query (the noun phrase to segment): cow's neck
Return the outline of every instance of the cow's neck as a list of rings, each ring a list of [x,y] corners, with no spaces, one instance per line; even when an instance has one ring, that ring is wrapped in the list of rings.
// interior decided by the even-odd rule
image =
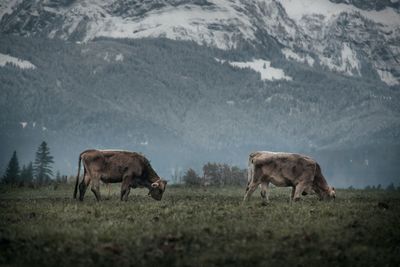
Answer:
[[[160,180],[160,178],[153,168],[152,168],[150,164],[147,164],[147,168],[146,172],[147,176],[146,179],[150,184],[155,182],[159,180]]]
[[[329,188],[328,184],[323,176],[319,176],[321,177],[316,177],[316,179],[314,181],[314,189],[317,194],[322,198],[329,194]]]

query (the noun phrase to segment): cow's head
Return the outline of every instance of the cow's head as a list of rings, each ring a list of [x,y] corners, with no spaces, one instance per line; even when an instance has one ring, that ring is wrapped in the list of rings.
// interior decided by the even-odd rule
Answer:
[[[326,188],[328,189],[320,190],[316,190],[316,191],[319,195],[320,200],[335,200],[336,196],[335,188],[330,186]]]
[[[328,192],[329,198],[334,199],[336,198],[336,194],[335,189],[334,187],[329,187]]]
[[[152,183],[151,186],[149,193],[149,195],[155,199],[156,200],[161,200],[164,192],[166,188],[167,182],[167,181],[160,179],[155,182]]]

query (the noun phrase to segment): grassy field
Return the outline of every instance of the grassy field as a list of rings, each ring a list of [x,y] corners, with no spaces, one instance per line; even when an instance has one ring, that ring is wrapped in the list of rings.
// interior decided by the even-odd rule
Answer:
[[[158,202],[147,196],[146,190],[133,190],[127,203],[118,201],[118,184],[113,189],[110,199],[97,203],[89,189],[82,204],[71,199],[73,186],[65,185],[56,189],[52,187],[37,189],[0,187],[0,265],[11,266],[185,266],[338,266],[400,266],[400,192],[352,190],[338,190],[336,202],[319,202],[315,196],[307,196],[299,203],[289,204],[289,190],[272,188],[270,197],[271,203],[263,206],[257,190],[248,204],[241,205],[244,188],[200,188],[168,187],[162,201]],[[101,188],[105,196],[105,188]]]

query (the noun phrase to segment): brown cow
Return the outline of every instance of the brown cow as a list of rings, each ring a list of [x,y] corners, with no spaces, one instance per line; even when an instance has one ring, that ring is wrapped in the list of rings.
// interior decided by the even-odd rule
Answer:
[[[92,150],[83,151],[79,156],[78,169],[74,193],[75,200],[76,198],[79,180],[81,161],[83,162],[84,170],[83,180],[79,185],[80,194],[79,198],[82,202],[88,185],[92,182],[91,189],[98,201],[100,200],[100,181],[106,183],[113,183],[122,182],[121,191],[121,200],[127,200],[130,188],[145,187],[149,189],[149,193],[155,200],[161,200],[166,187],[167,181],[161,179],[154,170],[147,159],[141,154],[133,152],[113,150]]]
[[[291,199],[295,201],[299,201],[301,194],[305,195],[313,191],[319,195],[320,199],[335,198],[335,189],[329,186],[322,174],[320,166],[316,161],[309,157],[302,155],[290,153],[262,151],[254,152],[249,155],[248,170],[248,182],[244,199],[245,202],[260,184],[261,189],[261,195],[264,201],[269,201],[267,190],[269,183],[279,187],[292,187]]]

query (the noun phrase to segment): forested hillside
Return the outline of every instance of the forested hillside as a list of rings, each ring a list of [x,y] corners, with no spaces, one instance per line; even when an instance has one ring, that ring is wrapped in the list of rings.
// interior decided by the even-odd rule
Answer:
[[[57,168],[68,173],[76,172],[78,153],[85,148],[120,148],[142,152],[148,155],[159,172],[168,178],[174,168],[199,167],[207,161],[227,162],[245,166],[248,153],[253,150],[288,150],[309,153],[321,160],[328,174],[333,176],[338,184],[353,183],[344,179],[345,170],[349,170],[353,177],[367,176],[361,185],[377,181],[376,173],[371,173],[368,168],[383,166],[387,174],[387,180],[395,178],[399,169],[393,163],[400,158],[398,150],[400,126],[399,92],[375,79],[368,80],[324,71],[277,57],[271,62],[272,66],[283,70],[292,80],[260,80],[260,74],[250,69],[238,69],[228,62],[250,61],[255,57],[264,58],[256,48],[244,47],[238,51],[224,51],[187,42],[158,39],[127,40],[99,39],[84,44],[64,41],[1,35],[0,53],[28,61],[36,67],[25,70],[9,63],[0,68],[0,81],[1,85],[0,108],[1,162],[3,167],[14,149],[19,149],[22,161],[29,159],[42,139],[47,140],[54,153]]]

